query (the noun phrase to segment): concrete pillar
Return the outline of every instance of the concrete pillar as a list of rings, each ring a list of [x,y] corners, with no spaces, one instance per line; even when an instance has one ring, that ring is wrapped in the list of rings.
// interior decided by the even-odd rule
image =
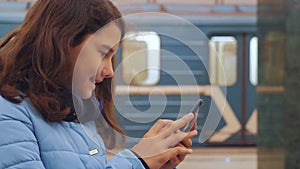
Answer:
[[[258,169],[270,168],[275,169],[293,169],[300,168],[300,104],[300,27],[300,0],[258,0],[258,32],[260,40],[259,49],[259,87],[271,87],[275,89],[268,93],[258,93],[258,137]]]

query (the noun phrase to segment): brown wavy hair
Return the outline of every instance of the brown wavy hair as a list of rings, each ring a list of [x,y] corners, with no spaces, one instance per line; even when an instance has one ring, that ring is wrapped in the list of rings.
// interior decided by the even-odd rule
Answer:
[[[70,108],[61,105],[60,92],[66,80],[71,79],[74,67],[74,56],[70,55],[71,48],[81,43],[87,35],[94,33],[109,22],[117,20],[123,36],[124,30],[124,23],[118,10],[109,0],[38,0],[33,7],[29,9],[22,24],[3,38],[0,43],[0,95],[13,103],[19,103],[29,97],[33,105],[42,115],[47,121],[54,122],[60,122],[69,114]],[[101,99],[103,104],[103,108],[101,112],[106,121],[117,131],[124,134],[123,130],[117,124],[113,111],[112,84],[112,79],[105,79],[102,83],[97,85],[95,93],[97,98]]]

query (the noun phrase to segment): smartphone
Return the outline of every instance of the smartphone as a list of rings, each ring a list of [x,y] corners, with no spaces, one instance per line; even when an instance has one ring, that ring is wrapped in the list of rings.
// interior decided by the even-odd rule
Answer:
[[[196,115],[198,114],[199,108],[204,102],[202,99],[199,99],[195,104],[192,109],[191,111],[194,115],[194,118],[188,123],[183,127],[182,126],[181,131],[186,132],[190,131],[193,126],[197,120],[197,116]]]

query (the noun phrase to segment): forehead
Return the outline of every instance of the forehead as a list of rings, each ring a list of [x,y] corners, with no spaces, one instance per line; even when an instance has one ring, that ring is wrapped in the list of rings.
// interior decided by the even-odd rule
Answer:
[[[120,44],[119,43],[121,39],[121,31],[119,27],[118,27],[116,23],[110,23],[100,29],[92,35],[89,41],[98,45],[106,45],[112,47],[118,44]]]

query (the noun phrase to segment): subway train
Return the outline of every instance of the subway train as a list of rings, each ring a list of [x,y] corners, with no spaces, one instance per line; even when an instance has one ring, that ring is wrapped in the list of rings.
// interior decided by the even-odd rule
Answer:
[[[123,42],[118,63],[121,63],[122,78],[118,78],[117,95],[116,101],[119,114],[118,118],[130,139],[141,137],[158,118],[175,120],[182,115],[188,113],[198,98],[203,98],[204,104],[199,109],[197,128],[200,134],[193,141],[195,146],[255,145],[257,132],[256,88],[257,80],[257,37],[256,16],[249,14],[235,14],[230,12],[221,14],[207,13],[195,13],[187,15],[179,15],[175,12],[174,16],[169,13],[158,14],[152,13],[147,13],[143,15],[129,16],[129,35]],[[137,67],[134,62],[140,66],[144,63],[144,68],[136,68],[140,70],[149,70],[136,73],[132,69]],[[144,52],[134,52],[137,47],[141,51],[148,50],[148,54]],[[132,57],[132,62],[127,61],[127,57]],[[159,44],[155,49],[152,43]],[[223,10],[232,10],[225,6]],[[133,41],[137,42],[132,48]],[[130,77],[131,73],[137,77]],[[144,56],[145,60],[139,60]],[[154,70],[160,70],[157,74]]]
[[[140,139],[158,119],[170,119],[175,120],[190,112],[198,98],[204,99],[204,104],[199,108],[197,120],[197,129],[200,135],[193,139],[194,147],[213,146],[256,146],[258,130],[257,126],[258,112],[256,108],[256,95],[273,92],[279,94],[284,90],[280,83],[283,79],[283,64],[281,60],[282,45],[279,39],[284,38],[284,34],[279,30],[271,30],[268,26],[263,35],[257,35],[257,25],[256,6],[234,6],[228,5],[203,7],[199,6],[184,6],[145,4],[128,8],[124,7],[119,8],[126,14],[124,18],[127,23],[127,33],[122,41],[116,57],[116,74],[115,111],[117,120],[126,133],[126,145],[132,145]],[[8,3],[1,2],[0,19],[0,38],[21,23],[28,7],[27,3]],[[258,79],[259,46],[263,46],[264,57],[269,57],[264,63],[264,69],[271,69],[275,74],[266,74],[263,80],[272,86],[257,85],[260,79]],[[274,63],[278,69],[273,69]]]

